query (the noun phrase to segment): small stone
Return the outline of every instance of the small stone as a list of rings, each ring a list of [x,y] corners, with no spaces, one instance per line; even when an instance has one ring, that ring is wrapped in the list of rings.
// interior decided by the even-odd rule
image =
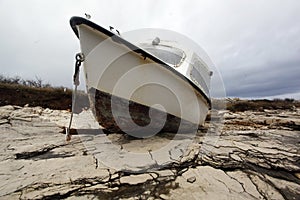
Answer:
[[[149,195],[151,194],[151,191],[147,191],[149,190],[146,191],[142,194]]]
[[[14,106],[8,105],[0,107],[1,110],[7,110],[11,111],[15,110]]]
[[[5,119],[1,119],[3,120],[0,120],[0,125],[4,124],[9,123],[9,120]]]
[[[167,195],[163,194],[162,193],[159,197],[162,199],[166,200],[170,199],[169,198]]]
[[[138,184],[147,182],[148,180],[152,180],[152,177],[148,174],[141,174],[139,175],[133,175],[122,177],[120,178],[120,182],[123,184],[136,185]]]
[[[295,173],[295,175],[299,180],[300,178],[300,173]]]
[[[23,107],[19,106],[13,105],[15,106],[12,106],[14,110],[21,109]]]
[[[194,183],[196,181],[196,177],[194,176],[189,178],[188,177],[187,182],[192,183]]]
[[[32,119],[30,118],[18,117],[14,117],[11,119],[15,120],[27,122],[32,122]]]
[[[169,170],[161,170],[156,172],[159,176],[160,177],[173,177],[174,176],[174,172],[172,172],[172,171],[168,169]]]
[[[241,162],[242,160],[238,155],[234,154],[233,153],[230,157],[235,160]]]

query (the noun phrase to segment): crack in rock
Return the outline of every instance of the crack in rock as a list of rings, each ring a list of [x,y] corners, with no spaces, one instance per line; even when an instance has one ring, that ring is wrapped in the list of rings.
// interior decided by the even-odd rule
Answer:
[[[208,124],[205,129],[199,130],[191,144],[186,148],[179,143],[186,138],[182,136],[174,148],[166,151],[164,156],[158,154],[151,148],[143,147],[150,143],[159,147],[163,144],[167,144],[174,136],[167,135],[148,140],[137,140],[117,134],[106,136],[112,140],[104,141],[105,135],[99,135],[99,131],[85,137],[83,142],[64,143],[57,142],[58,137],[64,138],[57,127],[61,127],[68,118],[71,113],[60,111],[55,111],[39,108],[28,108],[0,107],[0,126],[3,132],[0,136],[3,142],[0,146],[4,151],[0,155],[0,175],[3,180],[0,184],[0,197],[6,199],[18,198],[23,199],[65,199],[69,198],[138,199],[210,199],[218,198],[227,199],[298,199],[300,188],[300,180],[299,176],[300,168],[300,135],[297,129],[300,118],[300,110],[270,113],[256,112],[230,113],[226,111],[224,127],[220,128],[221,122]],[[124,166],[125,171],[114,169],[104,165],[98,155],[103,153],[103,150],[93,154],[92,146],[84,146],[84,142],[92,142],[97,136],[100,141],[101,147],[106,148],[116,145],[122,155],[127,148],[131,148],[138,153],[142,148],[146,149],[144,155],[148,163],[143,166],[135,166],[135,162],[130,165]],[[114,160],[116,155],[109,154],[104,156]],[[8,127],[8,119],[12,119],[12,125]],[[50,156],[54,152],[64,156]],[[24,146],[33,148],[24,152]],[[18,147],[23,147],[23,151],[17,153]],[[79,130],[74,139],[81,137]],[[89,122],[89,127],[93,127],[93,124]],[[49,140],[49,144],[45,144],[45,140]],[[84,129],[87,135],[89,129]],[[10,159],[13,154],[16,159]],[[45,159],[31,159],[36,157]],[[150,166],[150,170],[144,168]],[[77,127],[81,128],[78,122]],[[75,118],[80,116],[75,114]],[[139,162],[144,160],[135,160]]]

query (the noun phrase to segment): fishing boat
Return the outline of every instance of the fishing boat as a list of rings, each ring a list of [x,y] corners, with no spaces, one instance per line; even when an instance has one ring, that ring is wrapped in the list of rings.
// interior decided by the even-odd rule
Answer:
[[[171,41],[158,36],[135,44],[120,36],[118,31],[112,30],[114,28],[107,29],[81,17],[71,17],[70,24],[73,30],[80,42],[81,52],[84,56],[84,75],[91,108],[96,119],[102,127],[112,132],[123,132],[143,137],[147,137],[158,132],[185,132],[198,129],[198,127],[203,125],[211,105],[209,90],[212,73],[208,64],[204,62],[202,58],[194,52],[175,41]]]

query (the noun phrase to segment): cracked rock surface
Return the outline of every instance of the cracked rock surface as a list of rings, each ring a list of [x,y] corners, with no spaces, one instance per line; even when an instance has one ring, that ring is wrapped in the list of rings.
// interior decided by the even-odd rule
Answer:
[[[0,136],[1,140],[0,149],[0,199],[296,199],[300,199],[300,110],[265,110],[261,112],[244,112],[232,113],[228,111],[215,111],[214,115],[204,128],[195,133],[179,134],[159,133],[152,137],[143,139],[135,138],[125,134],[107,134],[95,122],[89,111],[84,111],[75,117],[71,133],[73,134],[71,142],[66,142],[62,127],[66,127],[69,123],[70,113],[66,111],[53,110],[36,107],[2,106],[0,110]]]

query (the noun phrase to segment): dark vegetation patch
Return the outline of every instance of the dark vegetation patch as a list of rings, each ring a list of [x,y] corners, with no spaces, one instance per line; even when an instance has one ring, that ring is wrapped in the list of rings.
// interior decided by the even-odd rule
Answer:
[[[43,84],[42,80],[38,78],[35,80],[24,80],[18,77],[10,78],[5,77],[0,74],[0,106],[9,105],[14,105],[23,106],[27,104],[30,106],[40,106],[46,108],[64,110],[71,109],[72,105],[72,90],[62,87],[53,87],[48,84]],[[82,108],[89,107],[88,103],[87,96],[84,92],[80,91],[77,97],[78,101],[77,102],[75,111],[80,112]]]
[[[268,110],[293,110],[298,107],[299,109],[300,105],[300,102],[293,99],[287,98],[285,99],[276,99],[270,100],[266,99],[256,100],[244,100],[236,99],[227,101],[226,105],[228,110],[232,111],[233,112],[241,112],[249,110],[252,111],[263,111],[267,109]]]

